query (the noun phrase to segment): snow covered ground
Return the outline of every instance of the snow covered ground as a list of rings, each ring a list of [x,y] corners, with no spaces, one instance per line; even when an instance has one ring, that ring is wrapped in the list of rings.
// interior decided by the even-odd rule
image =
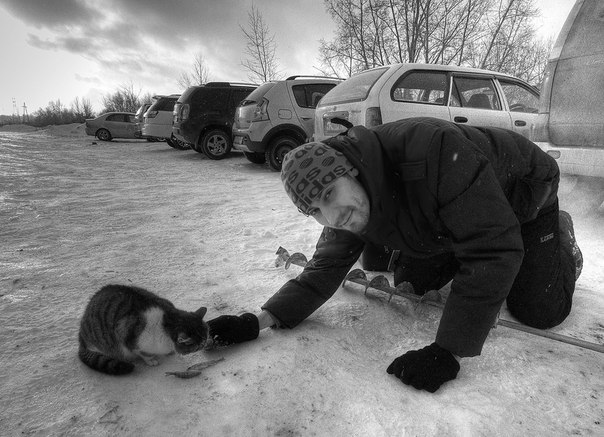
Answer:
[[[321,227],[298,213],[286,197],[277,173],[250,163],[237,153],[222,161],[212,161],[193,151],[175,151],[163,143],[136,141],[97,142],[84,134],[81,126],[72,125],[41,130],[0,131],[0,434],[4,436],[114,436],[533,436],[604,435],[604,354],[501,327],[492,332],[480,357],[463,360],[459,377],[431,395],[406,386],[385,371],[392,360],[404,352],[433,342],[441,310],[395,298],[391,303],[355,285],[343,289],[295,330],[267,330],[256,341],[230,348],[167,358],[157,367],[138,366],[132,375],[112,378],[85,368],[76,357],[78,321],[91,294],[106,283],[138,284],[170,299],[179,307],[191,310],[206,304],[209,317],[256,310],[288,279],[296,276],[300,267],[274,267],[277,247],[311,255]],[[572,315],[552,332],[604,344],[604,212],[586,208],[587,201],[568,185],[563,187],[561,205],[574,214],[576,231],[586,262],[576,291]],[[226,358],[196,378],[185,380],[163,375],[165,371],[184,370],[188,365],[221,357]]]

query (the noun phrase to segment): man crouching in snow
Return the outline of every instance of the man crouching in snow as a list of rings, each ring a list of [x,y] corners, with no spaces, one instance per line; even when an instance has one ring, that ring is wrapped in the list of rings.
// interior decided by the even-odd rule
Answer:
[[[574,237],[572,221],[568,213],[559,210],[557,193],[560,172],[555,160],[519,134],[498,128],[476,128],[430,118],[413,118],[390,123],[368,129],[358,126],[321,143],[308,143],[289,152],[284,159],[281,176],[286,192],[301,213],[312,217],[324,227],[312,259],[297,278],[289,281],[265,303],[259,315],[221,316],[209,322],[211,334],[217,344],[233,344],[257,338],[260,330],[272,326],[293,328],[309,316],[332,296],[366,247],[385,247],[401,252],[395,263],[394,283],[409,282],[417,294],[440,288],[452,280],[451,291],[444,308],[434,343],[419,350],[407,352],[393,361],[386,371],[413,387],[434,392],[444,383],[455,378],[460,369],[458,358],[478,355],[505,299],[510,313],[527,325],[542,329],[555,327],[570,313],[576,278],[581,274],[582,258]]]

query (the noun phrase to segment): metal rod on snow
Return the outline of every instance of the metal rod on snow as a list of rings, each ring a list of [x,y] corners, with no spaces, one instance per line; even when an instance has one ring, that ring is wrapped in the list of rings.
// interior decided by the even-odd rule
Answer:
[[[394,287],[390,286],[388,279],[382,275],[376,276],[372,280],[368,280],[364,271],[360,269],[356,269],[351,271],[344,280],[342,285],[344,288],[347,282],[352,282],[364,286],[366,294],[368,288],[374,289],[389,295],[389,302],[394,295],[406,298],[417,303],[424,303],[441,309],[445,306],[441,296],[437,291],[427,293],[423,296],[416,295],[401,285]],[[498,318],[496,324],[509,328],[521,331],[538,336],[573,345],[598,352],[604,353],[604,345],[589,342],[555,333],[534,328],[515,322]],[[300,253],[295,253],[290,255],[286,249],[280,247],[277,251],[278,259],[285,263],[286,270],[292,263],[301,267],[306,267],[307,261],[306,256]]]

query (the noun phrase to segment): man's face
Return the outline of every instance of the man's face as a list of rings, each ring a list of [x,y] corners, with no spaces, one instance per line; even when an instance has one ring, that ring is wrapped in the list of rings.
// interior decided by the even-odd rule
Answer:
[[[317,199],[312,202],[309,214],[321,225],[337,229],[342,229],[355,233],[359,233],[368,225],[370,210],[370,202],[365,190],[358,180],[349,174],[347,174],[336,179],[329,185],[324,188]]]

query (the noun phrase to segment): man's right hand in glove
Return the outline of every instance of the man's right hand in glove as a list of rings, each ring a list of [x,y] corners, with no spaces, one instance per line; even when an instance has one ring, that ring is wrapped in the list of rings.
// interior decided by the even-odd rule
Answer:
[[[271,314],[263,310],[256,316],[250,313],[246,313],[240,316],[224,315],[208,321],[210,332],[210,340],[205,348],[210,349],[215,346],[225,346],[255,339],[259,336],[259,331],[276,325],[276,321]]]
[[[455,379],[460,368],[459,363],[452,353],[444,349],[434,342],[432,344],[419,350],[407,352],[393,361],[387,369],[387,373],[393,374],[404,383],[412,386],[419,390],[424,390],[433,393],[445,382]]]
[[[239,316],[227,315],[223,315],[208,321],[209,331],[209,335],[212,342],[211,346],[224,346],[249,341],[257,338],[259,334],[259,322],[258,317],[250,313],[246,313]]]

